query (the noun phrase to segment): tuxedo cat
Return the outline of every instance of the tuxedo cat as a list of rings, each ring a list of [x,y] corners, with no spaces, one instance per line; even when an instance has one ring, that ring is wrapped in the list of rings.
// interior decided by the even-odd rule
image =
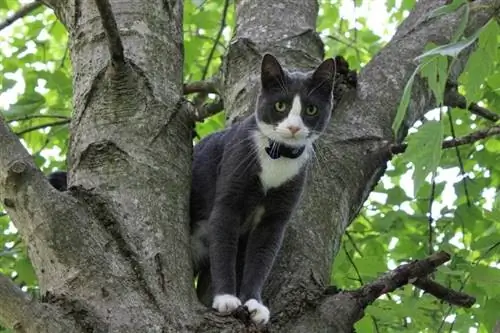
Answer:
[[[202,302],[220,312],[231,312],[241,305],[246,306],[255,324],[267,324],[270,316],[268,308],[262,304],[261,292],[281,244],[286,225],[301,195],[305,178],[306,167],[313,152],[312,144],[328,125],[333,105],[332,93],[335,64],[333,59],[327,59],[312,72],[291,72],[283,69],[275,57],[266,53],[261,62],[261,87],[254,114],[226,129],[208,136],[195,145],[194,152],[190,206],[191,224],[191,244],[194,268],[197,279],[197,293]],[[57,189],[63,191],[67,189],[67,173],[59,171],[48,175],[49,182]]]
[[[335,71],[334,59],[327,59],[311,72],[293,72],[283,69],[275,57],[266,53],[261,62],[261,86],[254,113],[242,121],[226,129],[208,136],[195,145],[194,152],[190,206],[192,237],[192,251],[195,273],[198,277],[197,292],[201,301],[219,312],[231,312],[241,305],[246,306],[255,324],[267,324],[271,312],[262,304],[261,292],[281,245],[286,226],[301,196],[306,174],[306,167],[313,154],[313,143],[324,130],[329,122],[333,106],[333,82]]]

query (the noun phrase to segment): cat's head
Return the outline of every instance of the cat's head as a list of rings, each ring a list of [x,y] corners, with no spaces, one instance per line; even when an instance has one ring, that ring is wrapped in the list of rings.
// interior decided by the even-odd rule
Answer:
[[[322,62],[316,69],[309,72],[289,72],[283,69],[275,57],[269,54],[265,54],[262,60],[261,69],[261,89],[257,100],[256,115],[259,130],[270,139],[291,146],[303,146],[316,140],[328,125],[333,105],[333,81],[335,73],[335,61],[330,58]]]

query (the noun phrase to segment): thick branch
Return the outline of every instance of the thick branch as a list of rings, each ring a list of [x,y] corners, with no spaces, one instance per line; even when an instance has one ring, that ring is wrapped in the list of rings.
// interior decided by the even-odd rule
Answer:
[[[428,275],[434,272],[436,268],[449,260],[450,256],[447,252],[442,251],[433,254],[425,259],[413,261],[402,265],[371,282],[356,290],[350,291],[345,291],[326,297],[320,307],[320,310],[323,317],[336,332],[350,332],[355,322],[362,318],[364,314],[364,309],[382,295],[393,291],[407,284],[412,283],[416,286],[425,290],[437,297],[446,301],[450,301],[463,306],[468,306],[473,298],[467,295],[446,289],[433,281],[425,279]]]
[[[13,329],[17,332],[34,331],[42,333],[55,333],[80,332],[75,323],[67,319],[63,319],[59,310],[52,306],[34,301],[8,278],[0,274],[0,299],[2,304],[0,307],[0,322],[9,328]]]
[[[114,67],[118,67],[123,65],[125,61],[123,45],[120,36],[118,28],[109,0],[94,0],[97,6],[99,11],[103,27],[105,34],[108,40],[108,46],[111,59],[111,62]]]
[[[444,105],[451,107],[457,107],[463,109],[468,109],[470,112],[493,122],[500,120],[500,115],[493,112],[475,103],[470,103],[467,107],[467,102],[465,97],[458,92],[455,85],[448,85],[445,92],[444,99]]]
[[[0,23],[0,31],[9,26],[17,20],[27,15],[34,10],[42,5],[42,4],[39,0],[35,0],[35,1],[26,5],[22,7],[16,12],[11,16],[7,18],[4,22]]]
[[[450,148],[473,143],[482,139],[493,136],[500,135],[500,125],[496,125],[485,129],[476,131],[464,136],[455,139],[451,139],[443,141],[442,146],[443,149]],[[396,145],[392,145],[390,149],[392,154],[396,154],[403,153],[407,147],[406,143]]]
[[[4,185],[0,189],[0,199],[2,199],[5,207],[14,209],[19,208],[20,210],[26,208],[22,206],[16,207],[16,199],[20,196],[24,197],[28,190],[27,186],[29,181],[31,187],[30,191],[36,190],[37,192],[33,197],[33,203],[42,208],[44,205],[43,201],[51,197],[52,188],[41,172],[34,164],[29,154],[18,139],[9,129],[0,118],[0,145],[3,149],[0,149],[0,184]]]

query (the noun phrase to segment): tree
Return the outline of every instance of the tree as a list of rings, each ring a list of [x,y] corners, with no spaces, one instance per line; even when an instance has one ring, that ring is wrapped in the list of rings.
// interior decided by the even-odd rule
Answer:
[[[366,28],[346,31],[336,5],[321,1],[321,16],[317,1],[239,1],[234,6],[227,0],[210,2],[169,0],[157,1],[43,1],[59,19],[37,3],[21,8],[16,16],[33,15],[8,40],[10,51],[2,56],[3,73],[14,73],[20,68],[27,88],[4,112],[0,125],[0,195],[5,211],[0,224],[6,228],[11,218],[23,241],[11,227],[0,239],[5,245],[5,256],[0,257],[0,271],[22,281],[42,296],[31,298],[6,277],[0,277],[0,321],[15,332],[195,332],[241,331],[246,327],[244,310],[238,318],[219,316],[201,306],[195,296],[189,257],[188,208],[193,126],[200,137],[224,125],[224,109],[228,124],[251,112],[258,86],[258,65],[263,52],[272,52],[289,67],[312,67],[324,57],[325,41],[329,56],[342,55],[357,75],[339,58],[337,105],[329,130],[318,144],[316,164],[303,202],[287,232],[285,241],[264,295],[272,311],[271,332],[350,332],[355,322],[360,332],[396,332],[404,327],[416,332],[464,331],[471,326],[482,332],[492,332],[500,299],[499,270],[491,264],[498,260],[500,199],[484,199],[482,193],[499,187],[499,133],[500,92],[498,46],[500,0],[455,1],[433,0],[386,2],[396,22],[402,21],[392,39],[386,43]],[[42,171],[66,166],[70,173],[70,191],[58,192],[49,185]],[[449,208],[443,205],[445,183],[437,178],[458,164],[462,178],[451,191],[458,197]],[[236,28],[226,51],[221,40],[226,24],[234,19]],[[479,308],[465,310],[452,308],[418,290],[424,290],[449,303],[470,308],[476,295]],[[43,149],[59,147],[67,162],[44,157]],[[407,193],[399,182],[412,169],[414,193]],[[16,88],[13,74],[3,79],[2,92]],[[402,266],[376,280],[391,261]],[[429,109],[440,109],[438,120],[424,118]],[[372,198],[375,192],[384,192],[388,198],[384,204]],[[460,232],[462,249],[449,241]],[[68,29],[69,49],[61,48]],[[333,282],[349,290],[341,291],[328,286]],[[198,56],[208,63],[199,70]],[[23,243],[28,247],[29,261],[23,253]],[[403,291],[387,294],[409,283]],[[37,278],[30,277],[31,263]],[[444,322],[453,313],[453,324]],[[433,271],[451,258],[450,264]],[[357,271],[357,281],[348,280]],[[191,101],[183,96],[197,94]],[[45,80],[45,92],[38,80]]]

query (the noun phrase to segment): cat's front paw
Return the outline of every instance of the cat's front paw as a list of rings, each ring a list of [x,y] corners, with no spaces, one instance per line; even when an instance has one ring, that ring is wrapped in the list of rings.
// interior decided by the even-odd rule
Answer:
[[[215,296],[212,304],[212,308],[213,308],[219,312],[224,313],[228,313],[233,311],[240,306],[241,306],[241,302],[240,299],[235,296],[228,294],[224,294],[220,295]]]
[[[266,325],[269,320],[270,316],[270,312],[268,308],[256,300],[255,299],[251,299],[244,303],[250,313],[251,318],[254,323],[258,325]]]

